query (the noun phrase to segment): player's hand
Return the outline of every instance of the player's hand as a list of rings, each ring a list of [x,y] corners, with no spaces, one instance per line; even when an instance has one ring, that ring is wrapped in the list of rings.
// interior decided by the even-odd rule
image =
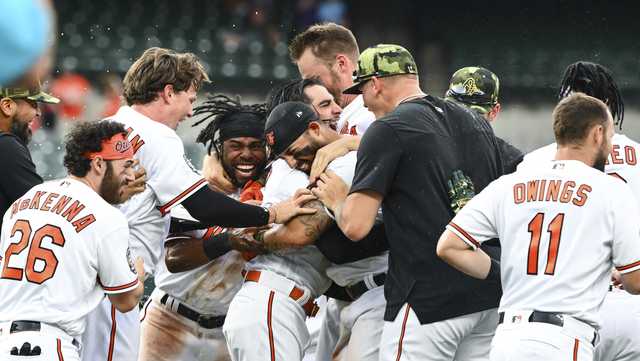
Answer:
[[[455,170],[447,184],[451,207],[455,214],[456,214],[475,196],[475,192],[473,183],[469,177],[459,170]]]
[[[229,239],[231,243],[232,248],[238,251],[243,252],[250,252],[256,254],[263,254],[267,252],[265,248],[263,243],[255,239],[254,236],[257,231],[265,229],[264,227],[257,228],[253,227],[241,229],[235,229],[229,232]]]
[[[337,205],[343,202],[347,197],[349,190],[349,186],[337,175],[331,171],[327,171],[321,175],[316,184],[316,187],[311,190],[314,195],[328,208],[334,211]]]
[[[359,137],[349,136],[344,136],[339,139],[319,149],[316,153],[315,158],[311,167],[309,179],[310,183],[314,183],[325,170],[329,163],[337,158],[342,156],[353,150],[356,150],[359,143]]]
[[[229,194],[235,192],[236,188],[229,177],[224,170],[220,161],[215,155],[205,155],[203,162],[203,175],[207,181],[210,187],[217,191]]]
[[[615,269],[613,269],[611,277],[611,279],[613,286],[622,290],[624,290],[624,286],[623,286],[620,272]]]
[[[124,189],[122,197],[124,201],[128,200],[134,195],[140,193],[144,191],[146,187],[146,171],[144,167],[140,165],[138,160],[134,159],[132,166],[135,170],[134,171],[134,180],[126,185]]]
[[[270,223],[274,223],[281,224],[285,223],[295,216],[313,214],[317,212],[317,210],[313,208],[303,208],[302,205],[317,198],[307,190],[298,190],[295,194],[293,198],[273,205],[269,207],[270,219]]]

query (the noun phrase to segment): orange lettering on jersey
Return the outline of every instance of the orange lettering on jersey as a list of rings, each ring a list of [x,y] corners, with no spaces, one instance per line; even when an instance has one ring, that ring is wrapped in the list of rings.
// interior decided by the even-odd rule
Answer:
[[[538,193],[538,201],[543,201],[545,196],[545,194],[546,184],[547,180],[541,180],[540,183],[540,185]]]
[[[529,181],[527,184],[527,202],[534,201],[536,201],[539,184],[539,180],[534,180],[536,181]]]
[[[613,145],[612,148],[611,153],[612,163],[615,164],[622,164],[624,163],[622,159],[620,157],[619,149],[619,145]]]
[[[72,225],[74,226],[77,233],[81,232],[84,229],[91,224],[95,222],[96,218],[93,214],[88,214],[90,215],[85,216],[78,220],[73,222]]]
[[[40,198],[47,192],[41,191],[36,191],[36,192],[33,198],[29,207],[29,209],[36,209],[40,207],[39,202],[40,202]]]
[[[135,135],[132,139],[129,139],[130,142],[132,147],[133,147],[134,153],[138,153],[137,152],[141,146],[145,144],[144,140],[141,139],[139,135]],[[133,132],[133,130],[131,127],[127,128],[127,132],[128,136]]]
[[[78,201],[76,200],[63,212],[61,216],[66,218],[69,222],[72,222],[73,220],[78,214],[81,210],[85,208],[85,206]]]
[[[545,200],[548,201],[557,201],[558,199],[559,194],[562,182],[559,180],[550,180],[548,186]]]
[[[56,193],[52,193],[50,194],[49,194],[40,208],[40,210],[44,211],[48,211],[50,210],[50,206],[54,198],[56,198],[60,195]]]
[[[28,198],[26,199],[24,199],[21,201],[19,210],[21,211],[27,209],[29,205],[30,201],[30,199]]]
[[[575,186],[575,182],[573,181],[567,181],[564,185],[560,198],[560,202],[563,203],[568,203],[571,199],[573,195],[573,190]]]
[[[635,148],[631,146],[625,146],[625,159],[627,164],[635,166],[637,164],[637,160]]]
[[[70,201],[72,198],[66,196],[62,196],[54,206],[55,207],[51,208],[51,212],[54,212],[59,215]]]
[[[525,200],[525,190],[526,188],[524,183],[519,183],[514,185],[513,189],[513,193],[514,199],[515,204],[519,204],[524,202]]]
[[[20,199],[17,199],[12,205],[12,217],[18,212],[19,208]]]
[[[577,206],[583,206],[586,202],[588,198],[588,194],[586,194],[592,192],[592,187],[588,185],[584,184],[581,184],[578,189],[576,193],[576,197],[572,201],[573,204]]]

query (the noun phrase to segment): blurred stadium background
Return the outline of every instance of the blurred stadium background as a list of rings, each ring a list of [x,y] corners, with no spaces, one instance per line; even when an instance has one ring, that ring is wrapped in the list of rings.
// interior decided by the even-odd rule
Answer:
[[[460,67],[474,65],[487,67],[499,76],[501,83],[500,97],[503,111],[495,124],[496,133],[527,151],[552,141],[551,112],[564,67],[577,60],[588,60],[601,63],[611,69],[620,87],[627,106],[623,132],[634,138],[640,137],[640,111],[636,105],[640,92],[640,44],[635,37],[640,27],[635,15],[638,5],[633,2],[615,1],[457,1],[446,2],[398,0],[390,1],[364,0],[114,0],[107,2],[75,0],[54,0],[58,22],[55,72],[46,86],[63,100],[63,104],[47,107],[30,146],[39,173],[48,179],[63,176],[61,144],[64,133],[73,122],[97,119],[114,113],[120,103],[121,79],[132,62],[148,47],[160,46],[197,54],[203,61],[213,82],[201,93],[216,92],[242,96],[245,101],[261,102],[271,86],[298,76],[288,57],[287,44],[292,36],[315,22],[333,21],[350,27],[358,39],[361,50],[377,43],[389,42],[401,44],[411,50],[419,65],[423,90],[440,97],[446,89],[450,75]],[[186,150],[193,163],[199,165],[205,149],[193,141],[198,130],[190,127],[194,120],[185,120],[178,130],[184,141]]]

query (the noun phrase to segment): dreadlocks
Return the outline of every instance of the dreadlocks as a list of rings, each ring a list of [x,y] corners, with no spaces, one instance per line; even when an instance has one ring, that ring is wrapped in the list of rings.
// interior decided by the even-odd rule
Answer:
[[[314,85],[324,86],[318,78],[310,78],[308,79],[300,79],[292,80],[270,91],[267,97],[267,105],[269,113],[278,105],[288,101],[300,101],[308,104],[311,103],[310,99],[304,93],[305,88]]]
[[[622,97],[609,69],[599,64],[589,62],[579,61],[568,66],[563,77],[558,95],[559,99],[566,97],[573,92],[581,92],[593,97],[597,98],[604,102],[609,108],[616,124],[622,129],[622,124],[624,116],[624,103]]]
[[[239,98],[233,99],[225,95],[219,95],[211,96],[201,105],[194,109],[194,116],[204,115],[204,117],[192,125],[197,126],[210,119],[212,120],[208,124],[199,134],[196,141],[206,146],[209,155],[213,147],[217,154],[221,154],[221,146],[223,141],[230,138],[244,136],[249,136],[263,139],[264,124],[267,114],[267,109],[265,104],[242,105]]]

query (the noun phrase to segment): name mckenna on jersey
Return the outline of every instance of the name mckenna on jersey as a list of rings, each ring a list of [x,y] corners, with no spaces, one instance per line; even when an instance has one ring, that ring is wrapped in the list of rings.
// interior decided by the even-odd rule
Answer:
[[[66,219],[75,229],[77,233],[81,232],[85,228],[96,221],[94,214],[89,214],[76,220],[77,215],[85,208],[85,205],[76,200],[68,196],[55,193],[40,191],[36,191],[33,198],[21,198],[15,201],[11,207],[11,218],[21,211],[29,209],[33,209],[57,214]]]
[[[588,199],[588,194],[592,191],[592,187],[586,184],[581,184],[576,188],[576,182],[569,180],[555,180],[539,179],[515,184],[513,187],[513,196],[515,204],[538,201],[569,203],[570,201],[575,205],[580,207],[584,205]]]

